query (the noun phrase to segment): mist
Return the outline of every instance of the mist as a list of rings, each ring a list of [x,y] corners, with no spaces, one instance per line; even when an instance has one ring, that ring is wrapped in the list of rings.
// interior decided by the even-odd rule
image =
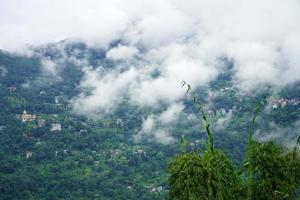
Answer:
[[[186,94],[180,87],[181,81],[185,80],[195,87],[205,86],[215,79],[226,68],[220,60],[224,58],[232,59],[234,72],[232,82],[236,88],[247,91],[254,91],[263,86],[282,87],[300,81],[300,2],[296,0],[267,0],[263,1],[257,0],[249,1],[243,0],[217,1],[191,0],[188,4],[178,0],[154,1],[145,1],[131,0],[126,2],[119,0],[88,0],[83,2],[78,0],[55,0],[47,1],[29,0],[25,1],[9,0],[0,0],[0,49],[13,52],[26,53],[29,47],[51,43],[63,40],[82,42],[90,47],[104,49],[106,53],[106,59],[116,64],[114,70],[103,70],[101,65],[92,67],[83,60],[79,62],[85,75],[78,86],[82,92],[70,100],[74,113],[87,116],[100,117],[112,112],[117,108],[126,97],[131,105],[142,107],[147,106],[156,108],[163,104],[172,105],[181,103]],[[158,112],[145,117],[143,127],[137,136],[150,134],[154,138],[166,138],[167,143],[173,142],[164,128],[158,135],[146,128],[152,119],[154,127],[158,124],[163,111]],[[59,76],[58,66],[61,61],[46,60],[42,62],[43,71],[54,76]],[[122,41],[118,46],[110,46],[114,41]]]

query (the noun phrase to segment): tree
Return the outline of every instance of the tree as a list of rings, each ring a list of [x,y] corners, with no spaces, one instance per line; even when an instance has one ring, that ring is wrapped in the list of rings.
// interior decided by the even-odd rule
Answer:
[[[196,199],[211,200],[239,199],[258,200],[269,200],[290,199],[297,198],[297,189],[299,192],[300,182],[300,155],[297,147],[300,143],[300,135],[295,146],[292,150],[287,149],[272,142],[260,143],[253,139],[255,121],[261,106],[261,103],[256,107],[248,134],[248,144],[246,157],[246,161],[243,166],[244,172],[238,176],[236,171],[231,162],[224,153],[214,148],[213,137],[210,127],[210,124],[201,106],[199,99],[192,90],[191,86],[187,83],[187,94],[190,93],[194,102],[201,113],[207,135],[206,150],[202,153],[191,152],[191,153],[186,152],[187,142],[183,136],[181,144],[183,152],[170,161],[168,172],[171,174],[169,179],[170,189],[169,198],[175,200],[192,200]],[[185,81],[182,86],[186,86]]]
[[[248,142],[246,160],[245,164],[243,166],[246,171],[246,179],[247,195],[246,199],[250,200],[257,199],[257,200],[264,199],[268,200],[269,199],[285,199],[287,198],[292,199],[293,194],[299,185],[299,181],[300,161],[297,146],[300,142],[299,136],[295,148],[291,151],[280,146],[272,142],[261,143],[257,142],[253,139],[254,128],[255,122],[262,104],[260,101],[256,107],[248,134]]]
[[[191,153],[183,153],[177,156],[170,162],[168,171],[171,175],[169,180],[170,186],[170,190],[169,195],[170,199],[179,200],[184,200],[197,199],[201,198],[206,199],[208,195],[206,184],[207,173],[206,175],[205,171],[205,167],[203,162],[203,158],[199,157],[198,153],[193,152]]]
[[[210,125],[206,116],[197,97],[192,90],[189,84],[188,85],[187,93],[191,93],[193,101],[197,106],[199,111],[202,112],[202,117],[207,135],[206,151],[202,154],[198,154],[194,152],[190,153],[183,152],[172,160],[169,166],[170,180],[169,178],[170,188],[170,198],[175,200],[177,199],[184,200],[203,199],[212,200],[235,199],[236,190],[238,183],[238,177],[231,162],[224,153],[214,148],[212,132],[211,133]],[[186,85],[184,81],[183,86]]]
[[[253,194],[252,199],[263,199],[267,200],[286,199],[292,199],[293,193],[298,186],[299,188],[300,172],[299,152],[296,152],[297,160],[296,157],[293,158],[295,152],[291,152],[278,145],[273,142],[262,143],[254,142],[253,144],[252,157],[251,157],[253,169],[253,176],[252,180],[253,184],[252,186]]]

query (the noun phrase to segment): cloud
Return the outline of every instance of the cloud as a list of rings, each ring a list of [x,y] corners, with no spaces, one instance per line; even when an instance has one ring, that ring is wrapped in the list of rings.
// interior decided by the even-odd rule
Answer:
[[[180,88],[180,81],[185,80],[195,88],[206,85],[217,77],[225,69],[220,59],[227,58],[233,61],[233,82],[235,86],[243,90],[255,90],[264,85],[280,87],[300,81],[300,25],[300,4],[298,0],[255,0],[251,1],[241,0],[229,0],[225,2],[217,0],[192,0],[185,2],[178,0],[147,0],[143,1],[137,0],[88,0],[84,1],[74,0],[46,0],[42,1],[34,0],[21,1],[17,0],[2,0],[0,10],[0,49],[12,51],[21,51],[25,45],[39,45],[64,39],[86,43],[89,47],[106,49],[106,58],[114,67],[109,70],[100,65],[90,67],[90,63],[83,61],[73,56],[73,62],[78,62],[81,66],[85,75],[79,87],[83,91],[70,101],[75,113],[91,117],[99,117],[114,111],[125,98],[130,105],[147,106],[158,108],[163,104],[172,105],[181,101],[185,96],[184,90]],[[51,74],[59,73],[61,60],[45,60],[42,67]],[[111,48],[111,44],[120,41],[120,45]],[[65,60],[72,59],[62,53]],[[167,136],[166,132],[162,131],[160,135]],[[159,121],[156,116],[154,121]]]
[[[274,122],[269,123],[270,131],[265,133],[262,133],[260,130],[256,131],[254,136],[258,141],[263,142],[273,141],[275,140],[279,142],[287,147],[292,148],[296,145],[297,137],[300,135],[296,135],[299,133],[300,129],[300,120],[296,120],[291,126],[285,127],[281,127],[275,124],[274,123]]]
[[[166,102],[170,103],[175,102],[185,96],[184,90],[180,88],[180,82],[183,80],[188,80],[190,84],[197,86],[200,85],[204,85],[215,78],[218,73],[217,67],[212,64],[215,60],[212,61],[205,58],[201,59],[201,52],[199,53],[193,44],[173,44],[160,48],[149,51],[145,56],[145,63],[147,63],[144,73],[138,83],[138,86],[131,91],[132,95],[136,97],[134,101],[141,105],[156,105],[162,102]],[[155,71],[160,75],[154,78],[152,75]]]
[[[5,67],[1,66],[0,67],[0,77],[5,77],[7,73],[7,69]]]
[[[71,100],[71,103],[73,107],[73,111],[78,114],[84,115],[88,117],[100,117],[105,115],[114,111],[120,103],[124,100],[123,97],[130,82],[132,80],[137,76],[137,72],[133,68],[126,71],[122,73],[121,72],[112,74],[110,73],[106,73],[98,69],[95,70],[88,67],[84,69],[84,78],[81,82],[80,86],[81,92],[78,96]]]
[[[176,103],[169,106],[169,107],[166,111],[162,112],[159,117],[159,121],[163,124],[169,124],[178,118],[178,115],[183,111],[184,107],[185,106],[181,103]]]
[[[47,59],[45,59],[41,61],[41,65],[42,69],[44,72],[44,73],[54,76],[58,75],[58,69],[59,71],[57,63],[54,62],[54,61]]]
[[[111,40],[119,37],[126,27],[128,20],[128,16],[117,6],[115,1],[101,0],[103,1],[88,0],[84,2],[77,0],[73,1],[69,0],[38,1],[34,0],[22,1],[13,0],[11,1],[3,0],[1,3],[1,24],[0,33],[1,37],[0,48],[3,48],[13,50],[17,50],[25,44],[33,44],[38,45],[63,39],[77,39],[82,40],[90,44],[96,44],[102,46],[108,45]]]
[[[166,110],[156,114],[152,114],[150,115],[145,119],[143,121],[141,129],[135,136],[134,134],[134,140],[135,142],[139,142],[144,139],[157,142],[157,143],[166,144],[171,144],[175,142],[176,141],[174,137],[170,134],[171,130],[171,125],[177,121],[182,113],[184,106],[182,103],[175,103],[171,105],[166,109]]]
[[[114,68],[110,70],[105,70],[100,66],[94,70],[88,68],[84,71],[85,75],[83,80],[79,86],[84,90],[89,87],[89,93],[82,92],[79,96],[72,99],[72,102],[75,113],[81,113],[87,116],[93,116],[101,110],[106,111],[102,113],[108,113],[116,108],[122,101],[125,95],[131,105],[136,105],[140,107],[147,106],[160,107],[162,103],[172,104],[185,97],[185,91],[179,87],[181,80],[188,80],[193,85],[206,84],[218,74],[217,67],[212,66],[211,61],[202,60],[198,57],[198,53],[193,45],[181,44],[176,44],[166,47],[150,51],[145,53],[138,59],[137,64],[127,63],[116,64]]]
[[[126,59],[133,56],[140,47],[146,52],[153,52],[154,59],[163,59],[163,64],[169,64],[164,69],[168,71],[168,67],[177,68],[171,72],[167,71],[164,79],[148,80],[142,83],[143,87],[152,90],[156,90],[158,84],[163,84],[172,75],[179,79],[184,78],[198,86],[201,82],[193,81],[198,74],[200,80],[212,78],[211,70],[216,70],[218,63],[214,61],[221,57],[228,57],[234,60],[234,80],[241,89],[253,89],[265,84],[279,86],[292,83],[299,80],[299,68],[300,58],[299,54],[300,28],[298,24],[300,20],[300,4],[298,0],[269,0],[261,1],[257,0],[249,1],[231,0],[224,2],[216,0],[209,1],[203,0],[192,0],[188,2],[183,2],[178,0],[154,1],[147,1],[130,0],[125,2],[118,0],[88,0],[83,2],[78,0],[56,0],[46,1],[30,0],[26,1],[8,0],[2,0],[0,11],[1,15],[0,26],[0,48],[8,50],[20,50],[26,44],[37,45],[64,39],[70,39],[82,41],[90,45],[105,48],[113,41],[122,40],[125,45],[114,48],[107,53],[107,57],[111,59]],[[181,67],[175,65],[172,59],[177,52],[177,62]],[[171,94],[169,100],[180,96],[180,94]],[[187,70],[186,66],[198,66]],[[174,91],[175,83],[170,81]],[[189,51],[195,55],[187,55]],[[181,49],[188,52],[180,52]]]
[[[122,45],[118,45],[118,46],[109,50],[106,54],[106,58],[113,60],[126,60],[130,59],[138,53],[138,49],[134,47],[130,47]]]
[[[226,115],[220,118],[218,118],[213,127],[216,131],[221,131],[225,129],[229,124],[230,121],[232,117],[232,113],[230,112],[229,111]]]

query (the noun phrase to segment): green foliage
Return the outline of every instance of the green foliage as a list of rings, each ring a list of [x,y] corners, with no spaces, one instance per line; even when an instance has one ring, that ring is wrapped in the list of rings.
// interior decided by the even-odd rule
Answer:
[[[213,152],[209,151],[206,151],[203,156],[203,160],[204,160],[208,176],[207,180],[207,184],[211,193],[208,195],[209,199],[214,199],[218,200],[227,199],[236,199],[236,195],[239,187],[239,182],[237,174],[234,167],[231,162],[225,154],[218,150],[214,150]]]
[[[246,173],[240,173],[238,177],[238,172],[224,153],[214,148],[213,137],[206,115],[202,110],[202,106],[190,85],[183,82],[182,86],[188,85],[186,93],[192,94],[193,101],[197,106],[199,111],[202,111],[202,117],[204,121],[204,125],[207,135],[206,151],[199,155],[195,152],[178,154],[170,163],[169,166],[170,180],[169,178],[170,189],[169,198],[175,200],[205,199],[209,200],[238,199],[261,200],[292,199],[298,196],[296,192],[300,186],[300,158],[297,146],[300,142],[300,137],[298,137],[296,147],[291,151],[280,146],[272,142],[263,143],[255,142],[253,138],[254,126],[262,103],[259,103],[255,110],[248,134],[248,146],[245,164],[242,166]]]
[[[292,196],[295,188],[299,187],[300,173],[300,167],[299,152],[296,153],[298,158],[292,156],[293,152],[288,151],[272,142],[264,143],[259,143],[255,142],[253,145],[253,149],[251,161],[254,169],[253,178],[253,199],[264,199],[268,200],[279,199],[283,199]]]
[[[130,200],[137,199],[141,200],[166,199],[168,191],[172,192],[172,185],[168,185],[168,175],[166,171],[169,160],[181,151],[176,145],[163,145],[148,141],[137,144],[132,141],[132,136],[139,131],[142,123],[142,117],[152,114],[154,110],[150,107],[144,108],[133,106],[125,98],[115,112],[110,115],[98,120],[91,120],[74,114],[70,109],[70,99],[82,92],[78,86],[84,74],[80,67],[68,62],[62,63],[61,51],[50,45],[37,51],[34,57],[24,57],[0,51],[0,68],[7,71],[0,79],[0,199],[8,200],[13,199],[73,199]],[[220,90],[225,87],[231,87],[229,74],[212,82],[209,88],[198,88],[193,92],[190,87],[188,94],[193,94],[193,101],[184,100],[185,108],[185,113],[200,114],[198,124],[195,119],[189,120],[184,113],[178,122],[170,130],[175,139],[179,139],[183,135],[181,146],[182,154],[178,154],[178,159],[172,159],[172,177],[175,182],[179,170],[176,163],[192,163],[184,166],[186,174],[193,173],[194,169],[204,176],[195,176],[202,181],[201,186],[208,199],[246,199],[249,177],[245,167],[239,177],[235,169],[245,158],[245,153],[247,149],[247,135],[249,116],[255,106],[255,102],[264,98],[259,94],[241,95],[235,90],[224,92]],[[285,176],[283,183],[275,188],[282,193],[280,197],[287,195],[286,199],[296,199],[299,195],[299,149],[295,148],[291,151],[283,149],[280,159],[284,159],[287,163],[280,168]],[[270,131],[270,122],[274,122],[282,128],[289,127],[299,119],[299,107],[288,105],[259,114],[256,125],[261,131]],[[102,65],[104,70],[114,70],[114,62],[105,59],[105,51],[92,49],[82,44],[73,44],[65,47],[65,52],[68,57],[88,59],[89,65],[95,68]],[[215,117],[205,114],[207,103],[213,103],[212,108],[213,113],[222,108],[229,109],[235,109],[228,124],[223,126],[221,130],[216,130],[214,124],[223,115],[218,112]],[[41,72],[40,59],[59,59],[59,77],[51,77]],[[45,119],[45,126],[39,127],[37,121],[22,123],[20,117],[24,109],[31,114],[35,114],[38,119]],[[292,86],[281,95],[297,100],[300,87]],[[50,131],[51,123],[60,123],[63,129],[59,132]],[[265,177],[254,168],[254,182]],[[212,96],[209,102],[207,96],[209,89],[221,95]],[[118,118],[123,120],[123,126],[114,124]],[[261,166],[262,162],[257,162],[260,169],[265,171],[270,169]],[[155,113],[166,109],[166,105],[162,105],[161,110],[156,108]],[[26,158],[26,151],[33,153],[31,157]],[[59,103],[55,104],[54,97],[59,96]],[[294,127],[290,132],[284,134],[292,135],[295,131]],[[259,159],[272,160],[268,156]],[[256,160],[257,156],[253,154],[252,159]],[[180,179],[186,179],[182,173]],[[178,191],[182,191],[182,187],[177,187]],[[118,149],[120,153],[114,154]],[[195,96],[201,94],[200,98]],[[257,189],[253,188],[255,194]],[[154,77],[160,74],[153,74]],[[231,164],[231,159],[235,165]]]
[[[232,164],[225,154],[220,151],[214,149],[213,141],[213,137],[210,129],[210,125],[204,113],[203,118],[207,135],[207,142],[206,146],[208,150],[202,155],[198,155],[195,153],[185,153],[176,157],[169,165],[169,173],[171,174],[169,183],[170,185],[170,198],[173,199],[187,200],[194,199],[220,200],[227,199],[233,199],[238,183],[238,178]],[[196,95],[193,92],[191,87],[188,83],[186,94],[191,93],[193,100],[197,105],[199,110],[201,110],[201,106]],[[182,86],[185,86],[185,81]]]
[[[168,171],[170,174],[169,182],[170,186],[170,194],[169,192],[170,199],[187,200],[199,199],[208,200],[217,199],[215,200],[230,199],[236,199],[238,184],[239,184],[238,177],[232,164],[225,154],[217,150],[213,151],[206,151],[202,156],[194,152],[181,154],[177,156],[170,162]]]
[[[207,187],[206,183],[207,173],[204,169],[205,167],[202,158],[195,153],[184,153],[175,157],[170,163],[168,172],[170,173],[170,177],[169,181],[170,187],[170,191],[169,193],[170,199],[179,200],[184,200],[197,199],[201,198],[206,199],[208,195]]]

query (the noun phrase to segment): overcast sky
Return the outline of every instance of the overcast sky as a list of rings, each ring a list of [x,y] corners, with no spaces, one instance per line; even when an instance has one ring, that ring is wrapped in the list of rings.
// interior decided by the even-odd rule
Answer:
[[[109,53],[108,57],[118,59],[126,58],[138,53],[135,46],[141,46],[146,49],[164,53],[166,57],[181,53],[186,59],[178,59],[182,62],[193,62],[187,64],[205,65],[215,65],[216,58],[227,57],[235,60],[236,74],[236,79],[245,88],[251,88],[261,83],[287,84],[296,81],[299,77],[300,53],[300,0],[229,0],[225,1],[219,0],[191,0],[187,1],[175,0],[126,0],[87,0],[83,1],[77,0],[0,0],[0,49],[12,51],[21,51],[25,45],[37,45],[67,39],[71,39],[83,41],[90,45],[104,48],[114,40],[121,39],[127,43],[129,47],[122,47]],[[208,68],[208,80],[216,73],[213,66]]]
[[[0,49],[22,52],[25,45],[36,45],[68,39],[84,42],[93,47],[106,48],[113,40],[122,40],[124,44],[107,50],[106,58],[126,66],[126,70],[117,70],[104,73],[100,70],[84,66],[84,78],[81,82],[80,87],[95,88],[89,95],[83,93],[71,100],[76,113],[85,113],[90,116],[96,110],[109,114],[122,101],[122,97],[129,96],[130,102],[135,105],[146,106],[155,106],[162,102],[169,104],[171,111],[165,111],[176,113],[176,109],[183,110],[179,100],[184,96],[184,91],[180,90],[180,82],[185,79],[195,87],[206,84],[215,78],[224,68],[219,58],[228,58],[234,61],[234,70],[233,81],[236,87],[246,90],[254,90],[265,84],[279,87],[294,83],[300,80],[300,0],[186,0],[76,0],[0,0]],[[144,127],[140,135],[148,134],[149,130],[161,123],[161,113],[156,116],[146,116]],[[58,65],[49,61],[43,61],[43,67],[54,74]],[[164,130],[160,130],[160,135],[153,136],[159,139],[164,138],[168,141],[173,141]],[[155,78],[151,75],[155,72],[159,72],[159,76]]]

